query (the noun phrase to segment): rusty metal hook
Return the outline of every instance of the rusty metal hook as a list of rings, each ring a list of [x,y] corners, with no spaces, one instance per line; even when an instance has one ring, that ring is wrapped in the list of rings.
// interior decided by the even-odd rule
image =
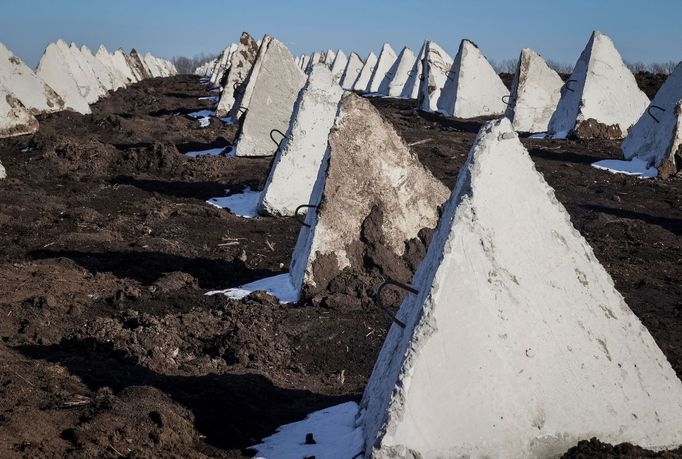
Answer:
[[[564,85],[564,88],[569,91],[574,92],[576,91],[574,89],[570,87],[570,83],[575,82],[577,82],[577,80],[573,79],[568,79]]]
[[[664,112],[666,111],[666,109],[662,107],[655,105],[650,105],[648,109],[647,108],[647,113],[657,122],[655,123],[660,123],[660,120],[654,116],[651,112],[651,109],[655,108],[660,110]]]
[[[304,208],[317,208],[317,206],[316,205],[304,204],[305,205],[300,205],[295,209],[294,218],[303,226],[310,228],[312,226],[306,223],[305,222],[305,221],[300,219],[299,216],[300,216],[299,211]]]
[[[375,297],[380,308],[398,325],[402,328],[406,328],[406,324],[398,319],[386,308],[381,304],[381,299],[380,295],[384,288],[390,285],[395,286],[411,293],[417,294],[420,292],[411,286],[406,284],[401,283],[391,279],[387,279],[382,282],[376,290]]]
[[[287,137],[284,133],[277,129],[272,129],[270,132],[270,137],[271,139],[277,146],[279,148],[281,143],[283,139]],[[273,132],[274,134],[275,132],[280,134],[282,137],[282,138],[278,143],[273,136]]]
[[[510,105],[511,103],[511,99],[512,99],[511,95],[504,95],[506,96],[502,96],[501,101],[506,105]],[[506,99],[508,100],[505,100]]]

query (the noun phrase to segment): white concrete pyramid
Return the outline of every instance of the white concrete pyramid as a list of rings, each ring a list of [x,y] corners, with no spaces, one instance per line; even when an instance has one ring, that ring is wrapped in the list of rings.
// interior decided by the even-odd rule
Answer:
[[[75,61],[66,43],[60,40],[58,42],[49,44],[40,60],[39,64],[36,71],[37,76],[47,83],[63,99],[66,109],[75,111],[86,114],[91,112],[87,100],[83,97],[79,83],[75,75],[78,72],[82,73],[79,66]]]
[[[320,63],[313,67],[307,82],[296,101],[288,131],[277,152],[259,202],[259,212],[266,215],[283,216],[293,216],[298,206],[309,202],[322,160],[327,150],[329,132],[336,116],[339,102],[344,91],[334,80],[333,76],[325,64]]]
[[[229,69],[225,85],[224,85],[216,111],[216,116],[223,117],[229,114],[236,119],[239,111],[239,106],[234,106],[238,98],[241,103],[241,94],[243,94],[245,83],[251,69],[258,53],[258,47],[256,42],[247,32],[243,32],[236,49],[229,58]]]
[[[11,93],[0,84],[0,138],[4,138],[34,133],[38,130],[39,125],[37,120],[31,112]],[[6,174],[3,167],[0,165],[2,175]]]
[[[346,90],[352,90],[364,66],[364,63],[360,56],[352,51],[348,59],[348,62],[344,70],[343,75],[340,81],[342,88]]]
[[[404,47],[384,78],[379,88],[379,93],[391,97],[401,97],[405,85],[411,77],[411,73],[416,62],[416,57],[410,48]]]
[[[269,45],[273,38],[267,35],[258,42],[256,55],[246,78],[243,84],[235,93],[235,101],[232,108],[228,114],[235,120],[247,113],[252,94],[264,59],[264,55],[269,46],[261,46],[264,44]]]
[[[310,56],[308,55],[303,55],[300,65],[301,70],[305,71],[307,68],[310,61]]]
[[[417,99],[419,94],[420,82],[423,77],[423,64],[426,48],[426,41],[422,46],[408,75],[408,78],[400,95],[401,98],[412,99]]]
[[[556,108],[561,95],[561,90],[563,82],[559,75],[549,67],[541,56],[531,49],[525,47],[521,52],[513,82],[508,106],[505,115],[511,120],[515,130],[519,132],[535,133],[547,131],[549,121]]]
[[[93,103],[97,101],[102,97],[107,94],[107,90],[97,77],[97,76],[78,46],[72,42],[68,49],[77,65],[80,69],[80,72],[74,73],[81,89],[81,93],[89,103]]]
[[[442,48],[432,41],[427,41],[425,44],[424,55],[422,63],[422,75],[420,80],[418,96],[418,106],[420,110],[427,111],[438,111],[438,104],[437,106],[441,91],[447,80],[448,74],[453,64],[453,60]]]
[[[139,81],[136,76],[133,72],[129,65],[127,57],[124,51],[119,48],[114,52],[112,56],[112,60],[117,68],[125,77],[129,83],[134,83]]]
[[[276,149],[270,136],[272,130],[276,129],[285,132],[288,128],[293,109],[299,93],[306,81],[306,75],[295,65],[293,57],[285,46],[274,38],[266,36],[263,40],[245,90],[243,103],[248,109],[244,116],[241,133],[238,139],[235,152],[236,156],[269,156],[274,154]]]
[[[309,62],[308,60],[307,65],[304,72],[309,73],[312,69],[312,68],[315,64],[320,63],[322,57],[322,53],[320,52],[315,51],[311,56]]]
[[[64,109],[64,102],[58,94],[7,48],[0,42],[0,87],[3,87],[21,101],[24,106],[34,114],[55,112]]]
[[[363,66],[353,86],[352,90],[357,91],[367,92],[369,89],[369,83],[377,63],[377,59],[376,55],[371,51]]]
[[[358,241],[363,222],[376,206],[383,209],[383,237],[388,248],[398,255],[404,254],[405,241],[416,237],[421,228],[434,228],[438,219],[438,207],[447,199],[448,191],[419,161],[392,127],[368,101],[352,93],[346,93],[341,100],[338,114],[328,139],[329,145],[309,202],[318,208],[306,214],[306,223],[311,226],[302,228],[293,254],[290,270],[292,284],[299,291],[315,292],[325,289],[329,280],[316,275],[318,259],[328,267],[334,262],[339,272],[351,264],[350,247]]]
[[[629,160],[635,158],[645,161],[649,167],[655,167],[659,169],[659,175],[668,176],[677,173],[682,167],[682,63],[680,63],[668,77],[645,112],[633,127],[621,145],[624,157]]]
[[[580,440],[596,437],[608,443],[630,442],[655,450],[682,444],[682,385],[661,350],[615,289],[612,280],[538,171],[506,118],[484,124],[458,178],[426,256],[416,272],[412,285],[419,293],[408,295],[396,316],[406,327],[391,326],[365,391],[359,417],[366,437],[366,457],[380,458],[397,457],[481,457],[536,458],[557,457]]]
[[[335,82],[339,83],[346,67],[348,62],[348,58],[342,50],[338,50],[335,58],[331,68],[332,75]]]
[[[592,35],[576,64],[569,80],[562,91],[562,96],[549,124],[548,131],[553,138],[564,138],[572,134],[581,138],[608,138],[615,139],[625,137],[629,128],[638,120],[649,104],[647,96],[640,90],[632,73],[623,62],[621,57],[610,38],[596,30]]]
[[[327,51],[323,52],[321,58],[320,62],[325,63],[330,71],[337,54],[333,51],[334,50],[329,49]]]
[[[100,84],[106,90],[113,90],[118,88],[115,84],[114,79],[108,69],[99,61],[88,47],[83,44],[80,49],[80,52],[86,63],[92,71]]]
[[[229,60],[233,52],[235,51],[236,45],[230,44],[224,49],[222,53],[218,64],[215,69],[211,78],[211,83],[215,85],[219,83],[228,67],[229,67]]]
[[[475,43],[466,39],[461,41],[459,49],[437,102],[438,110],[448,116],[453,116],[457,118],[472,118],[482,116],[503,115],[507,107],[504,99],[509,96],[509,92],[496,72]]]
[[[139,75],[139,81],[150,78],[151,76],[145,67],[141,58],[138,52],[133,48],[128,55],[128,60],[135,73]]]
[[[368,92],[375,93],[379,92],[381,85],[385,77],[397,59],[396,53],[388,43],[384,43],[370,80],[368,87]]]
[[[126,76],[119,70],[114,61],[113,57],[105,47],[102,44],[95,55],[95,56],[108,70],[114,82],[115,87],[119,88],[127,86],[130,82]]]

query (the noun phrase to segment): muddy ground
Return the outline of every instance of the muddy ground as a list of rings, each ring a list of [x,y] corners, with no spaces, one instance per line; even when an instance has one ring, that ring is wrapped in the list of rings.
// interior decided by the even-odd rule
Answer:
[[[0,141],[0,159],[9,177],[0,183],[0,338],[0,457],[249,457],[249,447],[284,423],[299,420],[311,411],[360,397],[390,321],[367,294],[374,285],[359,285],[354,296],[346,291],[300,305],[280,305],[267,295],[257,294],[238,302],[204,294],[209,290],[229,287],[286,271],[300,225],[293,219],[242,219],[206,203],[206,199],[262,184],[271,158],[187,157],[182,153],[230,145],[236,131],[214,119],[206,129],[185,114],[211,106],[210,95],[194,76],[149,80],[117,92],[94,106],[92,115],[62,113],[40,117],[41,128],[35,135]],[[588,240],[636,314],[642,319],[679,375],[682,369],[682,178],[649,181],[609,174],[589,167],[595,160],[620,157],[616,142],[524,140],[534,160],[571,215],[574,224]],[[372,101],[408,143],[421,142],[413,147],[422,162],[450,188],[482,123],[456,121],[414,111],[412,101],[384,100]],[[655,457],[635,447],[584,442],[567,453],[567,457]],[[682,457],[680,450],[660,457]]]

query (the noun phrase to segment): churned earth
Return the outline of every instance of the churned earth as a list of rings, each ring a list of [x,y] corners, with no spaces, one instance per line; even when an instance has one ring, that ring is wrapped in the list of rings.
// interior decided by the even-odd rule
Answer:
[[[329,291],[301,305],[280,305],[270,296],[258,293],[239,301],[204,294],[287,271],[300,224],[292,218],[239,218],[205,200],[262,185],[272,158],[188,157],[187,152],[229,147],[237,130],[215,119],[205,128],[187,114],[212,107],[209,89],[191,75],[148,80],[118,91],[93,106],[92,116],[66,112],[40,117],[40,130],[32,136],[0,140],[0,159],[9,176],[0,182],[0,398],[0,457],[249,457],[248,448],[282,424],[302,419],[309,412],[360,397],[391,320],[379,306],[372,292],[383,276],[410,277],[426,249],[431,235],[426,230],[411,245],[404,259],[387,259],[372,230],[381,216],[373,215],[363,227],[364,265],[360,272],[347,272],[330,285]],[[589,167],[596,160],[620,157],[616,142],[523,140],[531,155],[631,307],[649,329],[679,376],[682,370],[682,179],[648,180],[613,175]],[[373,103],[439,179],[451,189],[482,121],[457,121],[415,111],[413,101],[373,98]],[[682,450],[655,454],[630,445],[612,446],[586,440],[567,452],[565,457],[682,457]],[[648,93],[663,79],[641,75],[640,80]],[[395,309],[401,297],[387,292],[384,304]]]

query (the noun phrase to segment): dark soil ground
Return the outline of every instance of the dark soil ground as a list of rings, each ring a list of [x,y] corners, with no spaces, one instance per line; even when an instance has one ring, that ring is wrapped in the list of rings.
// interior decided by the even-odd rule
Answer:
[[[208,198],[262,183],[271,159],[210,157],[188,158],[182,153],[229,145],[236,131],[214,119],[206,129],[184,114],[211,106],[198,98],[209,94],[193,76],[149,80],[119,91],[94,106],[92,115],[61,113],[42,117],[36,135],[0,141],[0,159],[9,177],[0,183],[0,280],[0,457],[249,457],[248,448],[281,424],[299,420],[312,411],[360,396],[391,320],[368,298],[335,293],[322,300],[299,305],[280,305],[264,293],[238,301],[204,294],[286,271],[300,226],[294,219],[243,219],[205,203]],[[620,157],[616,142],[523,140],[537,165],[572,216],[573,223],[588,240],[636,314],[642,319],[679,375],[682,366],[682,178],[644,181],[591,169],[593,160]],[[411,102],[375,98],[373,102],[409,143],[422,142],[413,147],[424,164],[450,188],[482,123],[457,121],[414,111]],[[659,456],[628,445],[613,446],[585,441],[566,453],[568,457],[682,457],[681,451]]]

